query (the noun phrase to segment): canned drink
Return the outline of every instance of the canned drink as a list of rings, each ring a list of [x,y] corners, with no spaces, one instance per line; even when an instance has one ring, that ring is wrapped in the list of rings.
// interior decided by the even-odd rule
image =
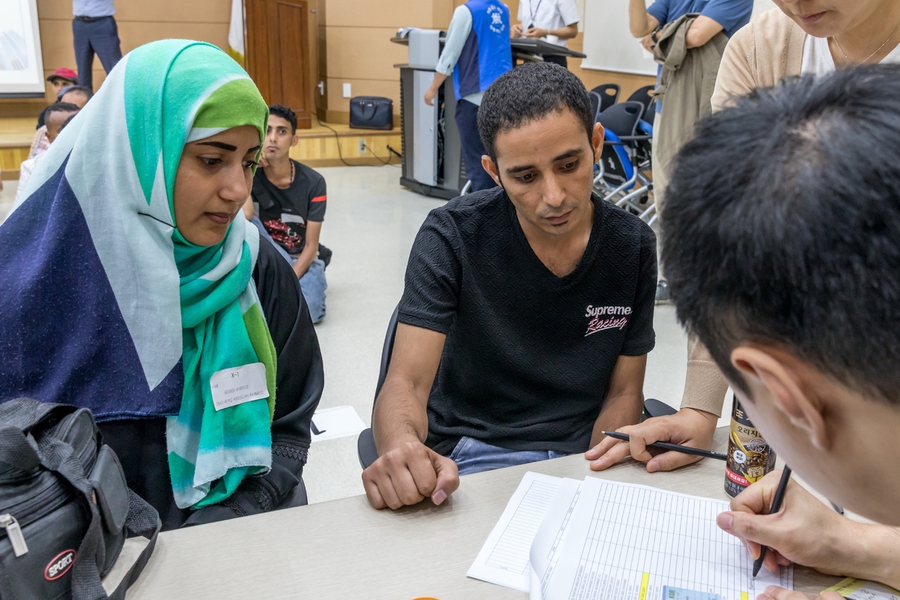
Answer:
[[[735,395],[733,399],[733,406],[726,464],[725,490],[731,497],[735,497],[750,485],[762,478],[774,469],[776,459],[776,455],[749,419]]]

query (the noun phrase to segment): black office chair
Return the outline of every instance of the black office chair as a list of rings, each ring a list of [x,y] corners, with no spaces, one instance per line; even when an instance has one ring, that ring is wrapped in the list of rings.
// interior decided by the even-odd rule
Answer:
[[[592,120],[596,124],[600,111],[600,107],[602,103],[602,97],[597,93],[592,91],[588,93],[590,101]]]
[[[620,85],[613,83],[598,85],[590,91],[597,94],[598,94],[601,100],[599,110],[600,114],[601,113],[611,106],[617,103],[620,92]]]
[[[598,163],[598,171],[594,181],[594,189],[603,199],[632,212],[648,223],[652,223],[656,217],[654,204],[648,202],[654,184],[648,175],[651,167],[649,145],[652,135],[639,134],[638,127],[645,109],[644,105],[639,102],[622,102],[601,113],[598,122],[604,127],[605,135],[601,157]],[[647,148],[639,147],[640,143],[647,143]]]
[[[647,85],[638,89],[630,95],[626,101],[629,102],[640,102],[644,107],[644,113],[641,117],[646,121],[647,110],[654,99],[652,93],[655,87],[654,85]]]
[[[388,325],[384,343],[378,380],[375,395],[376,401],[385,380],[393,350],[398,320],[398,310],[395,308]],[[358,439],[358,458],[363,471],[379,458],[372,429],[368,428],[360,433]],[[647,399],[644,404],[644,419],[676,413],[675,409],[660,401],[653,399]],[[374,401],[373,403],[373,416],[374,414]]]

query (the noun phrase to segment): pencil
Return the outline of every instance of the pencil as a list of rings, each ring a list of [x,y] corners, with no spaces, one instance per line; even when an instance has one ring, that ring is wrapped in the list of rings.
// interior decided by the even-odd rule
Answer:
[[[696,448],[675,444],[664,442],[657,442],[647,445],[650,447],[705,457],[724,461],[727,457],[726,454],[704,450]],[[630,435],[617,432],[606,431],[602,431],[603,435],[624,441],[630,441]]]
[[[791,469],[787,466],[785,466],[777,489],[775,495],[769,514],[775,514],[780,510],[783,500],[785,492],[791,476]],[[753,572],[753,578],[756,577],[764,561],[767,549],[768,548],[762,544],[759,557],[754,561]]]

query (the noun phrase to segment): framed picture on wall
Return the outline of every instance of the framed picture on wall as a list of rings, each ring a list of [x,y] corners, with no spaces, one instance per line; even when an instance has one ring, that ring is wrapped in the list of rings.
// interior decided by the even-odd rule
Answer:
[[[0,97],[44,97],[45,91],[44,72],[42,58],[36,0],[0,0],[0,72]]]

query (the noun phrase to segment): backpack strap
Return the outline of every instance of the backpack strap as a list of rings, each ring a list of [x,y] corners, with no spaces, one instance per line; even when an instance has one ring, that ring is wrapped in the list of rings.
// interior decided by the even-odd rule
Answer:
[[[108,598],[101,582],[98,564],[103,564],[106,550],[102,532],[101,516],[93,498],[93,487],[85,475],[83,464],[75,457],[73,448],[68,444],[49,435],[41,436],[39,441],[24,433],[56,411],[66,414],[73,412],[75,407],[40,402],[32,399],[20,399],[0,404],[0,420],[4,425],[0,430],[0,461],[22,470],[31,470],[39,466],[57,473],[82,494],[91,514],[90,523],[78,551],[72,570],[71,587],[73,600],[95,600]],[[161,525],[160,517],[148,503],[129,490],[129,513],[125,526],[134,533],[150,538],[150,542],[110,597],[118,600],[125,597],[125,591],[138,577],[152,554]]]
[[[139,496],[129,489],[129,512],[125,527],[134,534],[148,538],[150,541],[127,572],[118,586],[109,596],[110,600],[123,600],[127,590],[139,577],[153,552],[161,526],[161,520],[156,510],[148,503]]]

